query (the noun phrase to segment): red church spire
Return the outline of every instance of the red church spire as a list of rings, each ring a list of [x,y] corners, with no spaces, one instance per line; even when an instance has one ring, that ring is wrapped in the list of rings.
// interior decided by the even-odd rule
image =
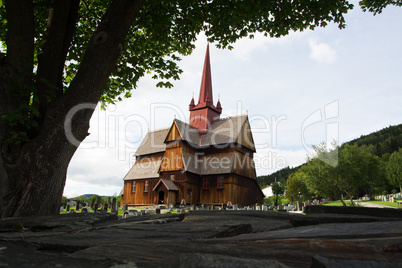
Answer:
[[[198,129],[200,134],[202,135],[207,133],[210,127],[215,120],[219,119],[222,109],[219,99],[216,107],[214,106],[213,101],[212,85],[211,72],[210,62],[209,47],[208,43],[205,57],[199,97],[198,104],[194,107],[194,96],[192,99],[189,106],[190,114],[190,125]]]
[[[200,91],[199,99],[198,104],[206,103],[209,96],[212,105],[213,102],[212,93],[212,85],[211,72],[210,61],[209,48],[209,44],[207,44],[207,48],[204,63],[204,65],[202,77]]]

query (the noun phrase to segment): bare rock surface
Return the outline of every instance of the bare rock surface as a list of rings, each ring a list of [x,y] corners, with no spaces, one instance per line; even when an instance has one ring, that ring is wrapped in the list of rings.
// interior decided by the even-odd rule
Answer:
[[[42,217],[4,219],[0,221],[0,267],[164,267],[336,267],[340,265],[346,267],[402,267],[402,222],[400,218],[383,217],[363,215],[322,213],[305,215],[270,211],[230,211],[195,211],[185,214],[171,214],[136,216],[121,220],[110,214],[73,214]]]

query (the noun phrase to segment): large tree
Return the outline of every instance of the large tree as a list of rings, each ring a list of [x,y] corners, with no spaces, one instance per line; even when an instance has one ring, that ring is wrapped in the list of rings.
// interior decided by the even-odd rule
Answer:
[[[71,158],[82,140],[88,135],[89,121],[97,102],[112,103],[130,95],[130,91],[136,87],[138,80],[149,71],[159,80],[158,86],[171,86],[170,79],[178,79],[181,71],[177,64],[180,55],[187,55],[192,52],[197,34],[204,31],[210,42],[214,42],[218,47],[227,48],[238,39],[247,36],[251,37],[256,32],[262,32],[271,37],[279,37],[296,30],[313,29],[334,21],[341,28],[345,27],[344,14],[353,7],[347,0],[246,1],[176,0],[116,0],[112,1],[90,0],[0,0],[0,41],[2,46],[0,60],[0,217],[49,214],[58,212],[66,177],[66,171]]]
[[[344,206],[346,206],[343,200],[343,196],[347,196],[351,200],[358,195],[359,188],[369,189],[374,187],[378,179],[380,168],[378,157],[373,155],[370,147],[364,146],[359,147],[357,144],[351,145],[347,144],[341,147],[337,146],[333,149],[328,149],[324,143],[315,147],[316,155],[309,159],[308,163],[302,169],[306,175],[306,182],[309,189],[318,196],[328,197],[332,199],[340,199]]]
[[[311,195],[307,187],[306,182],[306,175],[302,172],[304,171],[299,170],[298,172],[292,173],[286,181],[286,197],[288,200],[301,201],[305,201],[311,199]]]
[[[389,160],[386,166],[386,176],[389,183],[394,186],[398,187],[401,192],[402,192],[402,148],[395,152],[389,157]]]

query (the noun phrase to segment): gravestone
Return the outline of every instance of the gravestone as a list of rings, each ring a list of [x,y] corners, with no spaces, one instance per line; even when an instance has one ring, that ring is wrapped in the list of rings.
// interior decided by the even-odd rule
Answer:
[[[233,206],[233,210],[238,210],[238,204],[234,204]]]
[[[265,205],[262,205],[262,209],[263,211],[267,211],[268,209],[269,208]]]
[[[96,202],[94,206],[94,207],[93,211],[94,209],[94,213],[97,213],[98,207],[99,206]]]
[[[80,208],[80,201],[76,201],[76,210],[79,210]]]
[[[67,204],[67,208],[66,211],[69,212],[70,210],[70,206],[71,205]]]
[[[155,210],[156,214],[160,214],[161,210],[160,208],[156,208]]]
[[[296,209],[297,211],[301,211],[302,209],[302,203],[299,199],[299,201],[297,201],[296,206],[297,204]]]
[[[113,213],[114,212],[117,210],[116,207],[116,198],[115,196],[112,200],[111,212]]]
[[[261,210],[261,207],[260,206],[256,206],[256,210],[259,210],[257,211]]]
[[[104,204],[102,211],[103,210],[105,212],[109,211],[108,210],[108,203]]]
[[[86,207],[83,207],[81,211],[81,213],[87,213],[88,211]]]
[[[124,204],[122,209],[124,213],[125,212],[128,210],[128,205],[126,204]]]

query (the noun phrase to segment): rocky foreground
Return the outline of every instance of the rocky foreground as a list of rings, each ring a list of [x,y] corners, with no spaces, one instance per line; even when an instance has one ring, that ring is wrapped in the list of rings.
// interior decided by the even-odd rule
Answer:
[[[354,211],[334,211],[351,214],[334,214],[328,209],[307,209],[307,215],[268,211],[195,211],[185,214],[172,214],[139,216],[118,220],[116,215],[108,214],[72,214],[42,217],[4,219],[0,221],[0,267],[177,267],[402,267],[402,211],[394,210],[384,213],[384,209],[365,210],[361,207]]]

